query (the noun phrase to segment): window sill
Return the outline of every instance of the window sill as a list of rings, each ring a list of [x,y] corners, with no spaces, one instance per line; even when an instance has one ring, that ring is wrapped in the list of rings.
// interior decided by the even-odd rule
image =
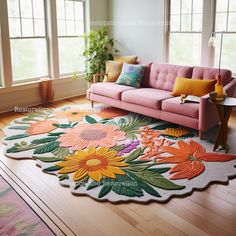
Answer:
[[[39,87],[40,83],[40,81],[38,80],[36,81],[32,81],[21,83],[13,84],[12,87],[7,87],[9,88],[4,87],[0,87],[0,94],[3,94],[8,92],[12,92],[19,91],[21,90],[34,88]],[[61,84],[71,82],[75,82],[79,80],[83,80],[85,75],[86,74],[79,74],[77,80],[74,79],[72,75],[70,76],[66,76],[56,80],[52,80],[53,82],[53,84]]]

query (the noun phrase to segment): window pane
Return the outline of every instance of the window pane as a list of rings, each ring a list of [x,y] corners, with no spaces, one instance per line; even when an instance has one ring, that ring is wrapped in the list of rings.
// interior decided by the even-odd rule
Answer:
[[[182,15],[181,20],[181,31],[191,31],[191,15]]]
[[[227,12],[228,6],[228,0],[217,0],[216,11],[217,12]]]
[[[227,13],[216,13],[216,21],[215,25],[216,31],[226,31],[227,15]]]
[[[233,71],[234,72],[236,72],[236,59],[235,61],[236,55],[236,43],[235,45],[236,39],[236,35],[234,34],[224,34],[223,43],[222,55],[221,68],[229,69]],[[220,34],[217,34],[216,37],[215,57],[215,65],[217,68],[219,63],[220,45],[221,38]]]
[[[21,12],[21,17],[26,18],[32,18],[32,7],[31,0],[20,0]]]
[[[180,14],[180,0],[171,0],[171,14]]]
[[[228,30],[228,31],[232,31],[236,32],[236,13],[230,12],[229,15]]]
[[[201,34],[195,33],[188,34],[182,33],[171,33],[170,36],[170,45],[169,52],[170,50],[169,59],[169,63],[183,65],[200,65],[201,59]]]
[[[34,18],[39,18],[44,19],[44,2],[42,0],[38,1],[40,0],[33,0],[33,6],[34,14]]]
[[[230,11],[236,11],[236,1],[234,0],[230,0],[229,7]]]
[[[203,11],[203,1],[201,0],[193,0],[193,13],[202,13]]]
[[[73,1],[69,0],[67,1],[65,1],[66,11],[66,19],[69,20],[74,20],[74,10]]]
[[[65,25],[65,20],[57,20],[57,24],[58,34],[60,36],[62,36],[66,34]]]
[[[82,21],[77,21],[75,22],[76,26],[76,35],[82,36],[84,33],[84,22]]]
[[[85,70],[85,64],[84,59],[82,56],[82,52],[84,48],[84,39],[82,38],[58,38],[59,54],[60,74],[71,74],[75,72],[80,72]]]
[[[182,0],[182,13],[186,13],[190,14],[191,13],[192,5],[192,1],[190,0]]]
[[[33,78],[42,77],[48,76],[48,69],[47,50],[46,39],[12,39],[11,42],[11,51],[13,75],[13,81],[17,81],[25,79]]]
[[[10,37],[20,37],[21,35],[20,23],[20,19],[14,18],[10,18],[9,21],[9,29]]]
[[[34,35],[33,26],[33,20],[31,19],[22,19],[22,35],[25,36],[32,36]]]
[[[171,21],[170,28],[171,26],[171,31],[180,31],[180,15],[171,15]]]
[[[65,19],[65,7],[64,0],[58,0],[56,1],[57,11],[57,19]]]
[[[45,24],[44,20],[39,19],[35,19],[34,21],[35,35],[36,36],[45,36]]]
[[[75,6],[74,4],[75,8],[75,20],[84,20],[84,17],[83,4],[82,2],[74,2]]]
[[[196,31],[198,32],[202,31],[202,14],[193,14],[192,19],[192,31]]]
[[[66,24],[66,28],[68,37],[69,36],[75,35],[75,26],[74,21],[68,21],[67,19]]]
[[[7,1],[8,7],[8,17],[19,17],[19,0],[9,0]]]

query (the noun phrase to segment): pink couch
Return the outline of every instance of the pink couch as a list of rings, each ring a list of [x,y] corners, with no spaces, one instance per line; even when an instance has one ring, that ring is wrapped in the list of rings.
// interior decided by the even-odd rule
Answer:
[[[145,115],[181,125],[198,130],[199,132],[199,136],[202,137],[202,133],[216,125],[219,121],[219,117],[215,105],[210,103],[208,94],[200,98],[200,103],[192,103],[180,104],[180,97],[174,97],[170,94],[173,89],[176,77],[184,77],[192,79],[214,79],[218,72],[218,70],[213,68],[180,66],[167,64],[151,63],[140,63],[146,65],[147,67],[144,80],[141,88],[137,89],[132,87],[120,85],[113,83],[103,83],[101,82],[92,84],[90,89],[87,90],[87,98],[92,101],[104,103],[116,107]],[[233,96],[236,85],[236,79],[232,77],[231,71],[222,69],[221,72],[225,91],[229,96]]]

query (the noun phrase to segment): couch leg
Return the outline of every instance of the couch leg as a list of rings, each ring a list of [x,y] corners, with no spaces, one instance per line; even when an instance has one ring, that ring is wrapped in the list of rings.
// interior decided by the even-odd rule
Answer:
[[[91,106],[93,109],[94,105],[94,101],[91,101]]]
[[[199,131],[199,139],[202,140],[204,135],[202,134],[204,134],[203,131]]]

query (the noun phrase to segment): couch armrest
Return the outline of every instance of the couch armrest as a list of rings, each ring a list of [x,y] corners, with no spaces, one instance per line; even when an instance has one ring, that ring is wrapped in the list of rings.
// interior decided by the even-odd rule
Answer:
[[[200,98],[199,111],[199,118],[198,129],[201,131],[206,131],[214,126],[219,123],[219,115],[215,104],[211,103],[209,100],[210,97],[208,93],[207,95],[203,96]]]
[[[224,86],[224,90],[228,97],[229,95],[230,97],[234,96],[234,92],[236,88],[236,78],[233,77],[229,83]]]
[[[97,73],[99,74],[94,74],[93,77],[93,83],[97,83],[99,78],[99,77],[103,76],[103,77],[107,75],[108,74],[102,73]]]

